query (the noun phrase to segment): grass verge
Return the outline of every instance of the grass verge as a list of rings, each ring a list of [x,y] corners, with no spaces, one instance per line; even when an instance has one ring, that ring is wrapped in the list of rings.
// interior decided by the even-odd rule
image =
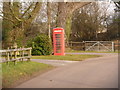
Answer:
[[[28,80],[33,77],[37,76],[39,74],[49,70],[53,68],[53,66],[45,64],[34,62],[30,61],[30,62],[25,61],[23,62],[18,62],[17,65],[14,65],[11,61],[9,65],[5,64],[7,63],[2,63],[2,87],[5,88],[14,87],[19,84],[27,80]]]
[[[42,59],[55,60],[64,60],[75,61],[79,61],[84,60],[90,58],[100,57],[100,55],[75,55],[71,54],[67,54],[64,56],[57,56],[53,55],[45,56],[32,56],[32,59]]]
[[[83,51],[73,50],[69,50],[71,51],[66,51],[66,53],[120,53],[120,52],[116,51],[115,52],[109,51]]]
[[[110,51],[87,51],[75,50],[68,48],[67,47],[65,52],[68,53],[120,53],[120,51],[114,51],[116,52]]]

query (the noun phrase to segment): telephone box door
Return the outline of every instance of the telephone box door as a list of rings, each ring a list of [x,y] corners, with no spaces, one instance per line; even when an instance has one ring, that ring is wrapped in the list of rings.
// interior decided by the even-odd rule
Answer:
[[[64,50],[65,50],[64,37],[64,29],[62,28],[56,28],[54,29],[53,30],[53,43],[54,51],[54,55],[65,55]]]

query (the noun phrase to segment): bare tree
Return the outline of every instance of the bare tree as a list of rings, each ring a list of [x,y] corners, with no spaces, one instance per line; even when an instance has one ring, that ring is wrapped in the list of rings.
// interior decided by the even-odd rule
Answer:
[[[51,33],[50,35],[51,32],[51,28],[50,30],[51,26],[51,3],[49,2],[47,2],[47,11],[48,23],[48,35],[50,39],[51,37]]]
[[[1,14],[1,17],[3,17],[3,33],[6,29],[5,28],[7,24],[5,23],[4,22],[8,22],[13,24],[9,24],[9,27],[7,28],[11,29],[10,32],[6,31],[8,34],[6,34],[10,36],[7,38],[11,39],[9,41],[14,43],[15,42],[16,42],[21,38],[22,42],[23,41],[26,39],[22,39],[23,38],[27,36],[28,35],[27,32],[28,31],[31,24],[33,20],[34,20],[38,13],[40,9],[42,3],[40,2],[32,2],[28,4],[30,5],[26,8],[22,10],[23,6],[21,6],[25,3],[15,2],[4,2],[3,7],[3,12],[2,10],[3,16]],[[20,11],[21,9],[21,13]],[[6,20],[8,21],[5,21]]]
[[[91,3],[89,2],[59,2],[58,5],[58,14],[57,23],[57,27],[63,27],[64,29],[65,25],[67,16],[69,16],[70,13],[71,15],[73,11],[84,6],[85,5]]]
[[[107,9],[108,11],[109,4],[96,2],[94,2],[90,4],[85,6],[86,7],[81,8],[74,12],[72,24],[72,33],[75,38],[76,36],[76,40],[80,41],[85,40],[97,40],[98,38],[98,33],[106,32],[104,31],[107,29],[106,26],[106,18],[108,18]]]

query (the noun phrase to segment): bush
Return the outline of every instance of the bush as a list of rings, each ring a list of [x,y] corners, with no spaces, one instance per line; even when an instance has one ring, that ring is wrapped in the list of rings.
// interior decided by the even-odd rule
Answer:
[[[28,47],[32,47],[32,55],[48,55],[52,54],[52,43],[48,36],[43,34],[37,36],[36,37],[29,41],[27,45]]]

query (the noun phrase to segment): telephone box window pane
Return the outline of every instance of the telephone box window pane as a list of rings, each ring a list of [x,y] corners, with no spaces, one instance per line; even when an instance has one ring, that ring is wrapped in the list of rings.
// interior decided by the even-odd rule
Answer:
[[[56,45],[61,45],[61,39],[56,39]]]
[[[61,49],[61,46],[59,45],[58,44],[56,48],[58,49]]]
[[[56,53],[61,53],[61,50],[57,50]]]
[[[58,53],[59,52],[60,54],[61,50],[61,46],[57,46],[59,47],[56,47],[56,52]]]
[[[61,34],[55,34],[55,38],[61,38]]]
[[[56,42],[61,42],[61,39],[56,39]]]
[[[55,34],[56,42],[56,53],[61,53],[61,34]]]
[[[56,45],[56,53],[61,53],[61,45]]]

